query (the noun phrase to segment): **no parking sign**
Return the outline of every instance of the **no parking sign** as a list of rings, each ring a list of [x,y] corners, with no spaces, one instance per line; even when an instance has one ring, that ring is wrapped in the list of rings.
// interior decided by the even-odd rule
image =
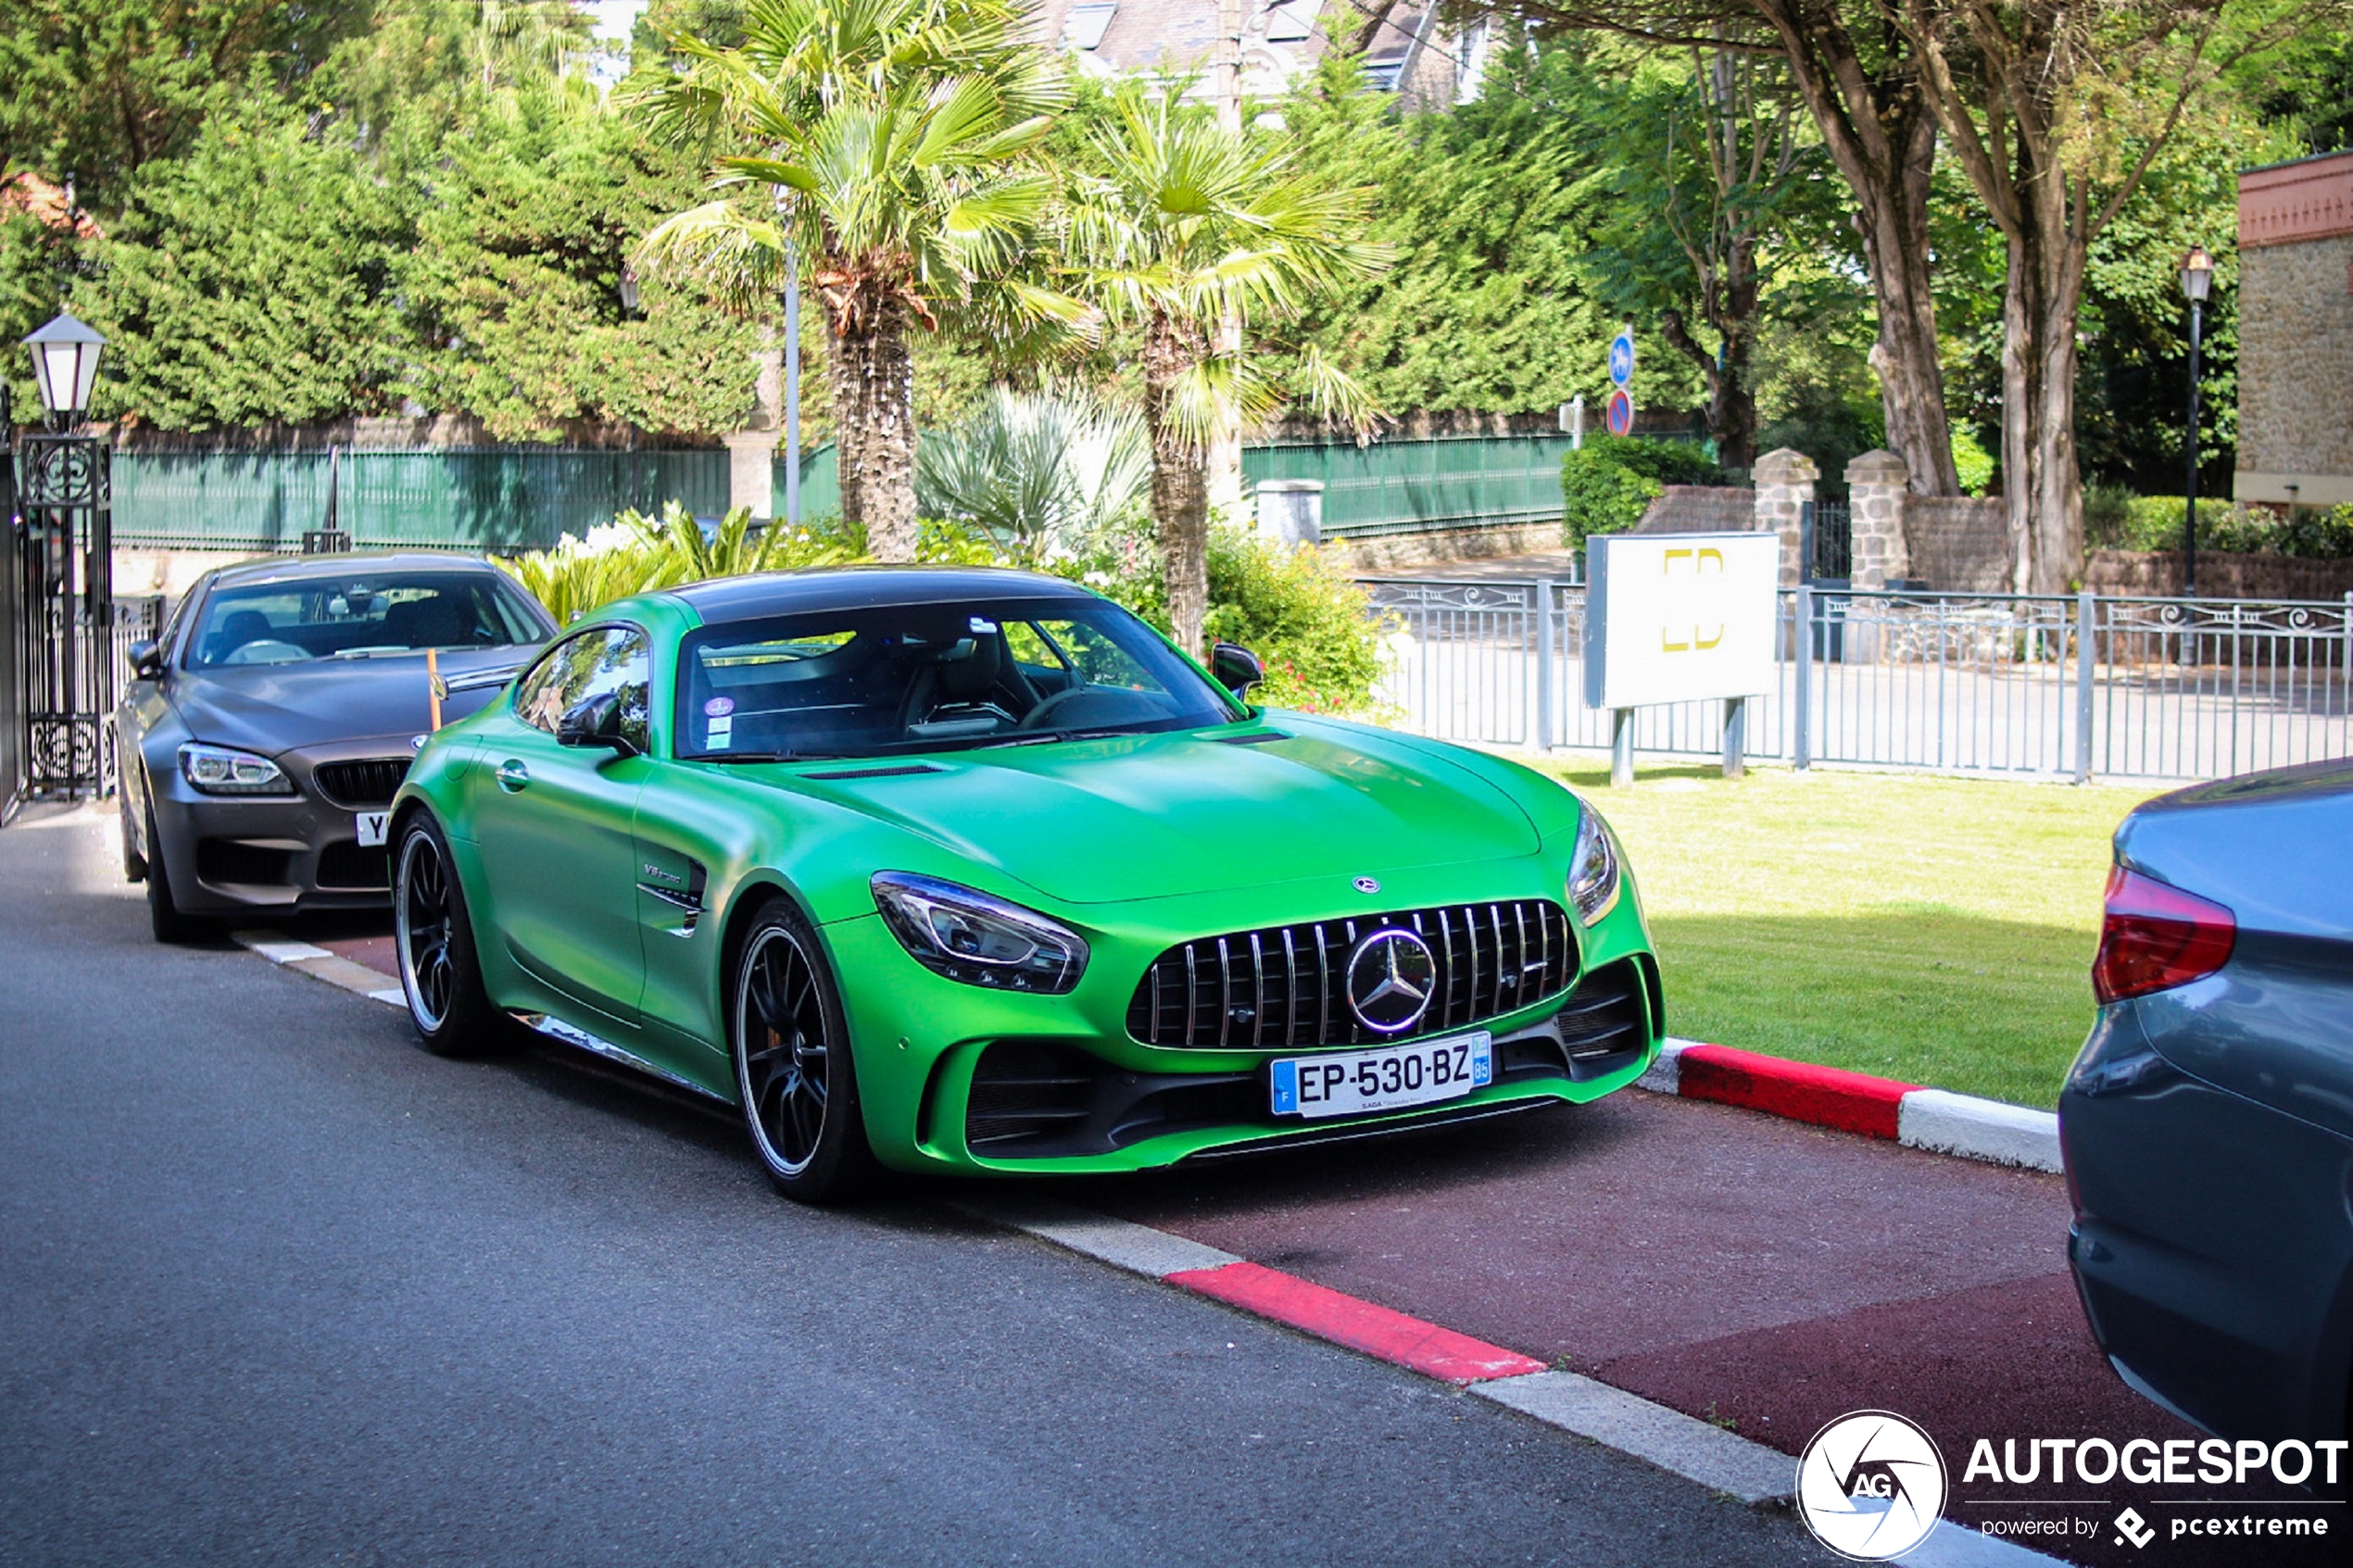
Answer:
[[[1613,436],[1623,437],[1629,433],[1634,419],[1634,407],[1628,392],[1620,388],[1612,394],[1606,408],[1605,420],[1607,430]]]

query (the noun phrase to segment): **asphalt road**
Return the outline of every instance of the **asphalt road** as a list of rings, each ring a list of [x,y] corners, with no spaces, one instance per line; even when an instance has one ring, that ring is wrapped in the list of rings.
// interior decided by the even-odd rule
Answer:
[[[0,829],[0,1562],[586,1563],[1763,1563],[1828,1562],[1791,1519],[1749,1512],[1661,1473],[1404,1374],[949,1214],[919,1192],[846,1214],[801,1210],[771,1196],[728,1121],[553,1047],[490,1065],[441,1063],[417,1049],[398,1011],[237,954],[155,947],[134,894],[110,873],[104,824],[87,818]]]

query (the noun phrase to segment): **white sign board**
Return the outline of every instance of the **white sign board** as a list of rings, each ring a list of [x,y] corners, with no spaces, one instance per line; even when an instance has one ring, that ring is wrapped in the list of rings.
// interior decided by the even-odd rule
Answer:
[[[1592,535],[1586,541],[1589,583],[1584,651],[1585,701],[1590,708],[1613,709],[1759,695],[1774,689],[1780,540],[1772,532],[1743,533]]]

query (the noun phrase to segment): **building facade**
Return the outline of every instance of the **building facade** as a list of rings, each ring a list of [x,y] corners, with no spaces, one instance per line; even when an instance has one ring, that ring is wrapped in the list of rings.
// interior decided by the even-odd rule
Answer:
[[[2239,426],[2234,494],[2243,501],[2328,506],[2353,503],[2353,152],[2341,152],[2246,171],[2239,179]]]

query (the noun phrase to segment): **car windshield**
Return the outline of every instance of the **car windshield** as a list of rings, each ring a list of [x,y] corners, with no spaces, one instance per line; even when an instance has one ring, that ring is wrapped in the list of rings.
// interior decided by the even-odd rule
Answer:
[[[684,640],[680,661],[678,756],[715,760],[852,758],[1189,728],[1235,721],[1243,711],[1134,616],[1108,601],[1059,598],[844,608],[703,628]]]
[[[550,630],[520,590],[495,572],[414,571],[236,584],[219,588],[210,596],[185,659],[189,668],[271,665],[332,659],[346,659],[434,648],[475,648],[539,643]]]

